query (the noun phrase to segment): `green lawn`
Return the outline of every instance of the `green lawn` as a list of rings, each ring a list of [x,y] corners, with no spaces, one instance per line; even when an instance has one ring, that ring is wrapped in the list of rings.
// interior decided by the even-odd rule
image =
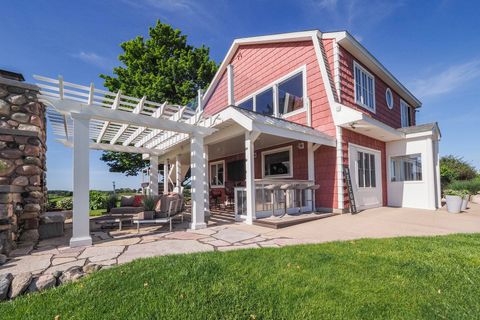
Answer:
[[[152,258],[101,271],[79,282],[42,293],[23,297],[11,303],[0,304],[1,319],[52,319],[59,314],[59,319],[313,319],[420,319],[463,319],[480,317],[480,234],[435,237],[348,241],[316,245],[295,246],[278,249],[257,249]]]

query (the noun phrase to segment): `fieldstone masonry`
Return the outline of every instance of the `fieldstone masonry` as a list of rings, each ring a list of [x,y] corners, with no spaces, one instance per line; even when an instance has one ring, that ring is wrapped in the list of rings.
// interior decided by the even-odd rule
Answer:
[[[39,216],[44,212],[47,188],[45,175],[46,167],[46,117],[44,105],[38,102],[37,96],[38,90],[37,86],[14,80],[0,77],[0,254],[7,254],[16,247],[16,243],[20,240],[26,242],[36,242],[38,237]]]

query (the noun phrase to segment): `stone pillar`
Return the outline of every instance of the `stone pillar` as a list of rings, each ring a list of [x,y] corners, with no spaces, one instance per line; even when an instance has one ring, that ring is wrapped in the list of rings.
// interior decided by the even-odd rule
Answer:
[[[150,155],[149,159],[150,163],[149,178],[149,194],[154,196],[158,196],[158,156],[152,155]]]
[[[0,253],[9,253],[15,246],[17,241],[30,242],[36,242],[39,237],[38,233],[39,217],[44,212],[47,191],[45,174],[46,168],[46,131],[45,106],[37,101],[38,87],[19,81],[0,76]]]
[[[90,118],[84,115],[71,113],[73,119],[74,129],[73,139],[74,143],[73,152],[73,234],[70,243],[70,247],[87,246],[92,244],[92,239],[90,235],[89,204],[89,128]]]
[[[204,207],[204,185],[205,181],[204,166],[204,137],[195,133],[191,135],[191,181],[192,215],[191,229],[201,229],[206,227]]]

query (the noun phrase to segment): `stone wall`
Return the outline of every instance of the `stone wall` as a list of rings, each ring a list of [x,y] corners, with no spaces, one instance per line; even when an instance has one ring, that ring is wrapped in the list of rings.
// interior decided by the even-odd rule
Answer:
[[[46,168],[46,129],[45,108],[43,104],[39,103],[37,98],[38,90],[36,86],[21,82],[0,77],[0,253],[8,253],[15,247],[18,240],[29,242],[35,242],[38,238],[39,217],[44,211],[47,194],[45,174]]]

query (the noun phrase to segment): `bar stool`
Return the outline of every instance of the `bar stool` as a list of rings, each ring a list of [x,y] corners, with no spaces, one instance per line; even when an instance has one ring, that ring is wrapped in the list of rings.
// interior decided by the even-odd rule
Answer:
[[[283,199],[284,205],[284,213],[279,217],[282,217],[286,215],[287,213],[287,191],[292,189],[293,187],[293,185],[291,184],[284,184],[280,186],[280,190],[283,190],[284,194],[284,201]],[[281,201],[278,203],[282,203]]]
[[[271,184],[264,187],[265,190],[271,191],[272,209],[272,217],[276,215],[274,215],[275,211],[275,191],[280,190],[280,186],[275,184]]]
[[[299,213],[302,213],[302,208],[304,189],[305,191],[308,187],[307,185],[303,184],[297,184],[294,186],[294,190],[299,192],[299,200],[295,199],[295,203],[298,205],[299,209]]]
[[[306,188],[306,190],[310,190],[311,191],[311,195],[310,199],[308,199],[307,198],[306,203],[311,203],[312,205],[312,211],[315,211],[315,208],[313,208],[314,200],[314,191],[318,189],[319,189],[320,185],[316,184],[315,185],[311,185]]]

